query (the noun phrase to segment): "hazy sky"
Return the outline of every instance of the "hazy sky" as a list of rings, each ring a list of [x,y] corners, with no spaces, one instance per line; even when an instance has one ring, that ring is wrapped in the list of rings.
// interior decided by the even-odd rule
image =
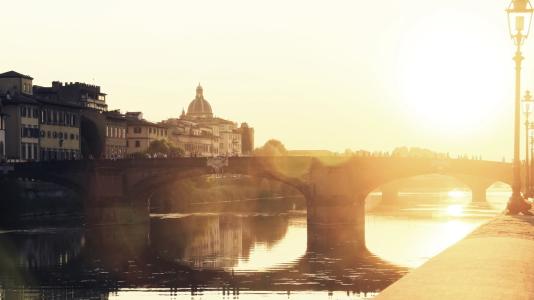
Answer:
[[[270,138],[280,139],[289,149],[324,149],[342,151],[346,148],[390,151],[397,146],[419,146],[445,152],[479,154],[492,159],[510,158],[513,148],[513,42],[509,39],[505,11],[508,1],[482,0],[288,1],[271,0],[267,1],[195,1],[31,0],[3,2],[0,23],[2,30],[0,70],[14,70],[33,76],[37,85],[50,85],[52,80],[85,82],[99,84],[108,95],[108,106],[126,111],[142,110],[148,120],[155,121],[178,116],[194,97],[196,84],[201,83],[216,115],[240,122],[246,121],[255,128],[257,147]],[[534,89],[534,37],[525,46],[524,87]]]

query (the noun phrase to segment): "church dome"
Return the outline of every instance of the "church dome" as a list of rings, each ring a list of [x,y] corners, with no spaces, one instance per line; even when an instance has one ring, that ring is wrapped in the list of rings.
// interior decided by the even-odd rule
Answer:
[[[187,115],[188,117],[199,118],[212,118],[213,116],[212,110],[210,105],[208,101],[203,97],[203,89],[199,84],[196,90],[196,96],[188,106]]]

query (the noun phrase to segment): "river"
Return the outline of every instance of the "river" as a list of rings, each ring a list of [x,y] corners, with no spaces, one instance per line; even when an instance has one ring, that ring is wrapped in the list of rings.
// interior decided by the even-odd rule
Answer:
[[[506,188],[495,186],[488,190],[488,202],[481,204],[470,203],[470,193],[464,190],[420,191],[399,194],[400,206],[382,207],[379,202],[380,194],[374,193],[369,197],[366,224],[367,252],[329,244],[325,236],[325,248],[309,249],[307,242],[306,211],[296,203],[283,210],[262,209],[217,213],[180,213],[152,215],[150,225],[92,227],[87,229],[81,227],[45,227],[0,231],[0,299],[175,299],[179,298],[200,299],[370,299],[393,282],[456,242],[501,211],[510,193]],[[280,199],[272,201],[292,201]]]

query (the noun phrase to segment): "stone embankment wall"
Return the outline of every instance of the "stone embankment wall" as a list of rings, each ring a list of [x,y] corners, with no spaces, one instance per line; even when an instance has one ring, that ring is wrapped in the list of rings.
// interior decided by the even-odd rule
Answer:
[[[534,217],[518,216],[499,216],[476,230],[464,239],[430,260],[419,268],[413,271],[380,293],[376,299],[380,300],[387,299],[481,299],[534,299]]]

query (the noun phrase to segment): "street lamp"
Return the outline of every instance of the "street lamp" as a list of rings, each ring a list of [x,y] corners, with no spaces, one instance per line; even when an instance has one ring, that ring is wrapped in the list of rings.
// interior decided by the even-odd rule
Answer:
[[[528,190],[528,194],[530,197],[534,196],[533,184],[532,181],[534,181],[534,129],[534,123],[531,122],[529,125],[529,131],[530,151],[530,155],[531,161],[530,166],[527,170],[530,174],[530,178],[531,180],[530,185]]]
[[[530,125],[529,120],[529,116],[532,111],[534,107],[534,101],[529,91],[527,90],[523,99],[523,111],[525,115],[525,137],[526,135],[525,142],[525,183],[524,194],[525,198],[529,197],[531,193],[531,187],[529,163],[529,129]]]
[[[510,214],[517,214],[521,212],[527,212],[531,206],[521,197],[520,166],[520,103],[520,85],[521,63],[523,59],[521,52],[521,46],[527,37],[529,33],[533,10],[529,0],[512,0],[507,10],[508,18],[508,22],[510,35],[516,46],[516,50],[514,58],[515,64],[515,81],[514,137],[514,150],[513,173],[512,195],[508,204],[508,210]]]

